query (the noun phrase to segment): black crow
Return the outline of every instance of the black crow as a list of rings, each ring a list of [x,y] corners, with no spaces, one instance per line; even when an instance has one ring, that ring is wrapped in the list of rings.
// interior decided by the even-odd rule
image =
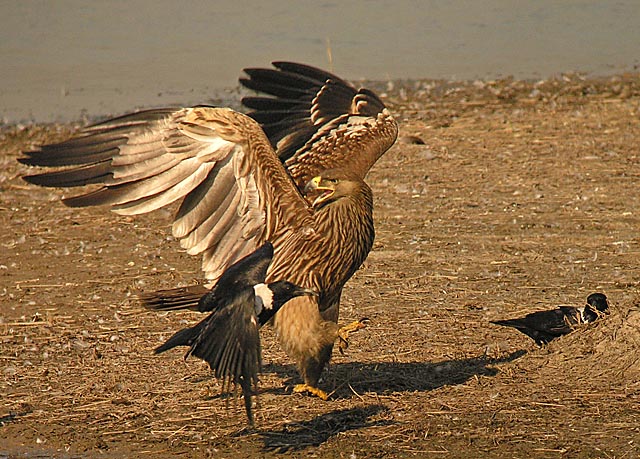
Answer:
[[[609,305],[606,296],[601,293],[592,293],[587,298],[587,304],[581,307],[561,306],[555,309],[531,313],[522,318],[503,320],[491,321],[491,323],[515,328],[535,340],[536,344],[540,345],[547,344],[554,339],[561,336],[569,333],[575,329],[578,325],[595,321],[603,314],[608,312]]]
[[[241,385],[249,424],[253,426],[252,400],[251,396],[257,393],[258,374],[261,369],[261,354],[259,330],[285,303],[296,296],[309,295],[318,296],[315,291],[300,287],[290,282],[281,280],[264,284],[267,270],[273,257],[273,245],[267,242],[254,252],[229,267],[222,275],[213,289],[201,297],[196,309],[202,312],[212,312],[207,318],[194,326],[177,332],[167,342],[155,349],[156,354],[160,353],[178,346],[190,346],[184,358],[193,355],[207,361],[217,378],[221,379],[223,393],[231,392],[231,386]],[[159,310],[184,309],[194,305],[173,302],[168,299],[152,295],[141,299],[147,308]]]

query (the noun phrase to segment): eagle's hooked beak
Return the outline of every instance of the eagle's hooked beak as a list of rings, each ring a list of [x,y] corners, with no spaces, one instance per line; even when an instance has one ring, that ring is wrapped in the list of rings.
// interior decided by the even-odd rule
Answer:
[[[320,183],[322,179],[322,177],[320,176],[316,176],[309,180],[305,186],[304,191],[306,193],[319,189]]]
[[[334,188],[330,186],[322,185],[322,176],[315,176],[307,182],[304,189],[304,193],[307,194],[311,192],[321,192],[315,199],[312,204],[312,207],[315,207],[319,204],[327,200],[335,192]]]

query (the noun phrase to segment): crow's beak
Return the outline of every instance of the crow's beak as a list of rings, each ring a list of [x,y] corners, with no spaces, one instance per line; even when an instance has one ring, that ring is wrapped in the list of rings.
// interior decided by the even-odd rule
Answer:
[[[302,289],[302,292],[307,295],[318,297],[319,297],[319,293],[314,290],[304,288],[306,289]]]

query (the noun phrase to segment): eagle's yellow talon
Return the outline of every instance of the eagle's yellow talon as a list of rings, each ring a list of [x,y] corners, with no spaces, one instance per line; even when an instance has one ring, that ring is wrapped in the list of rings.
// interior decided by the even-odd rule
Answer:
[[[359,330],[366,328],[366,322],[369,320],[365,318],[360,320],[353,322],[339,329],[337,334],[339,342],[338,343],[338,347],[341,353],[344,354],[344,351],[348,348],[349,344],[348,339],[350,334]]]
[[[293,392],[298,393],[308,393],[316,396],[325,401],[329,398],[328,394],[322,390],[316,387],[311,386],[307,384],[298,384],[293,387]]]

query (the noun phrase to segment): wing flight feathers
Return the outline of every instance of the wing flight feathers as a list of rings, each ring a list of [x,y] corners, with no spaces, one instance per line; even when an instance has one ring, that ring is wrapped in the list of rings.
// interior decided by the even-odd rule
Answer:
[[[189,254],[203,254],[203,268],[208,279],[214,282],[226,267],[251,252],[270,235],[287,230],[310,215],[309,207],[295,187],[258,124],[249,117],[228,109],[201,106],[190,108],[150,110],[124,116],[85,128],[75,137],[59,144],[47,145],[26,154],[22,162],[30,165],[66,167],[60,170],[29,176],[26,180],[45,186],[68,187],[95,185],[87,191],[64,200],[70,206],[110,205],[117,214],[132,215],[150,212],[175,202],[181,202],[171,230]],[[287,220],[269,216],[275,201],[288,204],[292,217]]]

